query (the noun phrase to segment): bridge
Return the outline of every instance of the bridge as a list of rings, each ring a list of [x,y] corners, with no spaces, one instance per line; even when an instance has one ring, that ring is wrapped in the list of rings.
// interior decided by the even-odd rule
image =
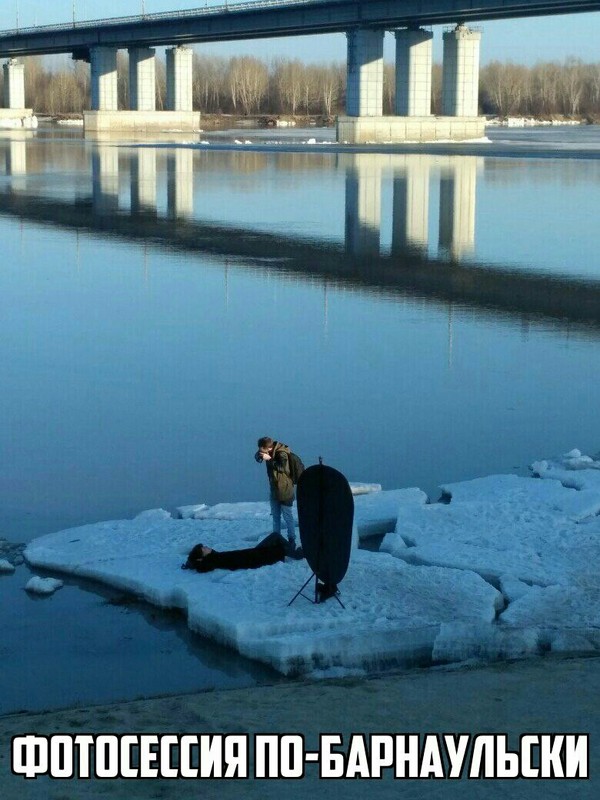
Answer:
[[[134,43],[137,48],[248,39],[344,32],[362,27],[388,29],[495,20],[500,19],[595,11],[600,9],[600,0],[478,0],[477,4],[469,0],[350,0],[255,0],[240,2],[233,2],[189,10],[80,21],[0,32],[0,57],[14,57],[40,54],[85,53],[97,46],[128,48]]]
[[[174,128],[198,129],[200,116],[192,109],[192,43],[345,32],[348,40],[346,115],[338,120],[338,140],[350,142],[478,138],[483,134],[484,120],[478,116],[479,57],[481,33],[467,27],[467,23],[499,19],[595,11],[600,9],[600,0],[394,0],[256,0],[252,2],[228,3],[194,10],[80,22],[0,32],[0,56],[10,59],[4,67],[5,106],[10,114],[28,116],[25,108],[23,66],[15,59],[29,55],[67,53],[91,63],[91,112],[85,115],[86,130]],[[423,26],[454,24],[456,29],[444,32],[442,118],[431,116],[432,33]],[[383,41],[386,30],[394,31],[396,38],[396,91],[394,116],[383,116]],[[167,46],[167,112],[155,112],[155,50],[157,46]],[[129,50],[130,110],[119,112],[117,94],[117,50]]]

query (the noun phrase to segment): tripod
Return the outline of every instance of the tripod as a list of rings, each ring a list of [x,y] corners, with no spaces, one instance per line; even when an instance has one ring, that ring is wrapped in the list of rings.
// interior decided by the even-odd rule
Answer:
[[[314,604],[320,604],[330,597],[334,597],[343,609],[346,609],[339,597],[339,590],[335,589],[335,593],[327,595],[327,597],[320,597],[319,586],[325,586],[325,584],[319,584],[318,576],[313,572],[304,584],[288,604],[288,607],[291,606],[298,596],[302,595],[306,599]],[[314,595],[314,599],[312,599],[305,594],[304,595],[304,590],[313,578],[315,579]]]

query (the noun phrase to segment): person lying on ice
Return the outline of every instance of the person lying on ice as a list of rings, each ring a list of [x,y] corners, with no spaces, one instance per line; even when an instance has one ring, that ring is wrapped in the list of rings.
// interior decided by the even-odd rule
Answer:
[[[191,551],[185,564],[182,565],[182,569],[191,569],[204,573],[219,569],[229,570],[248,569],[254,569],[279,562],[285,560],[286,550],[286,543],[282,536],[277,534],[271,534],[255,547],[251,548],[221,552],[201,544],[196,545]]]

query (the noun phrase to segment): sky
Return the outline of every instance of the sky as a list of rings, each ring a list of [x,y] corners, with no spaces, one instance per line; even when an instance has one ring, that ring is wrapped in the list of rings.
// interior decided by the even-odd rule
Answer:
[[[481,58],[483,64],[493,60],[508,61],[529,65],[542,61],[562,61],[572,56],[588,62],[600,61],[600,12],[515,20],[487,22],[479,25],[482,30]],[[89,19],[97,17],[123,16],[141,13],[143,6],[146,13],[188,9],[221,4],[225,0],[105,0],[100,4],[95,0],[53,0],[52,4],[44,0],[3,0],[0,4],[0,30],[15,28],[17,16],[21,27],[72,21],[74,12],[76,19]],[[269,60],[282,56],[309,61],[344,61],[346,57],[345,35],[341,34],[258,40],[250,42],[235,42],[196,46],[199,51],[228,57],[235,55],[253,55]],[[441,61],[442,51],[441,40],[442,26],[434,27],[434,60]],[[387,34],[385,48],[385,59],[391,62],[394,58],[394,41],[392,35]]]

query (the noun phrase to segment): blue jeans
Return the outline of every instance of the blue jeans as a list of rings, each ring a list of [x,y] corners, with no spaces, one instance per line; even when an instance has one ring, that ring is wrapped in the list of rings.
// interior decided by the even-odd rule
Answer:
[[[270,499],[271,511],[273,519],[273,531],[280,534],[281,532],[281,515],[283,517],[287,530],[288,541],[295,542],[295,526],[293,517],[292,506],[280,503],[272,493]]]

